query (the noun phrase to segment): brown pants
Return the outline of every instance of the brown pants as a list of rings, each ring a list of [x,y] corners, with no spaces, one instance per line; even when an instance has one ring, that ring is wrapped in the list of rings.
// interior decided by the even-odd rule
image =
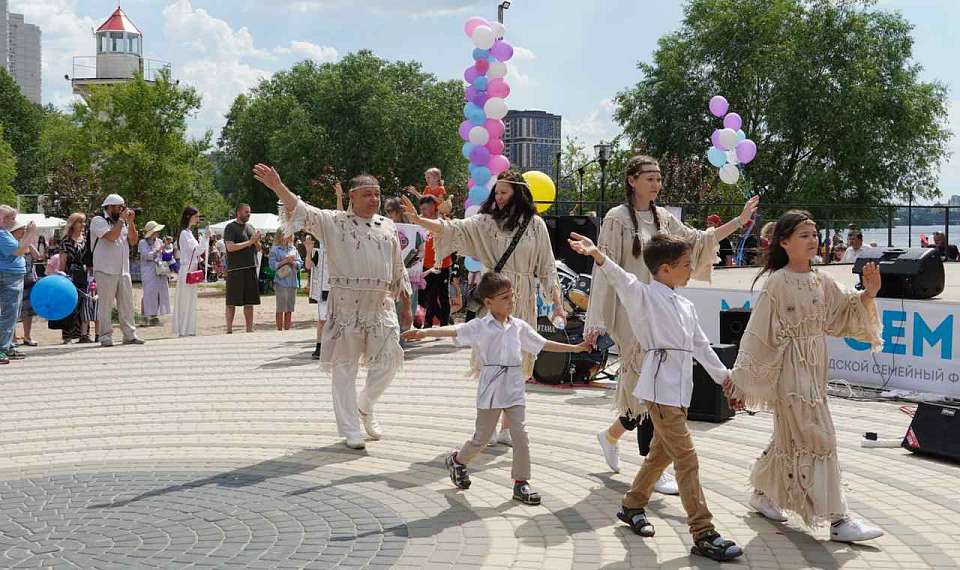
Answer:
[[[714,530],[712,523],[712,515],[707,507],[699,478],[699,464],[692,438],[687,425],[687,410],[683,408],[651,403],[649,407],[649,417],[653,422],[656,435],[652,442],[650,452],[647,456],[640,471],[636,476],[630,489],[623,499],[623,506],[630,509],[645,508],[654,490],[654,486],[665,469],[672,463],[674,464],[681,500],[688,517],[688,526],[693,537],[697,538],[708,531]]]
[[[496,428],[501,412],[510,419],[510,428],[513,450],[512,470],[511,475],[515,481],[527,481],[530,477],[530,465],[529,442],[525,420],[525,406],[514,406],[509,408],[477,409],[477,415],[475,431],[473,438],[465,442],[456,457],[456,461],[466,466],[487,445]]]

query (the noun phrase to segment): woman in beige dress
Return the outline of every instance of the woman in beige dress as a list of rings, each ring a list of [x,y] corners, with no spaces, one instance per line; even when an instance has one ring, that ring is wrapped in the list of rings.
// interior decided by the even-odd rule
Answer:
[[[881,537],[883,532],[849,516],[843,492],[834,425],[828,405],[826,336],[849,337],[869,343],[874,351],[882,349],[881,327],[874,299],[881,285],[879,271],[873,263],[863,269],[863,292],[844,291],[830,276],[811,267],[818,248],[816,225],[809,213],[793,210],[781,217],[775,226],[766,263],[759,276],[769,272],[743,336],[735,368],[725,388],[727,395],[751,408],[772,410],[774,422],[772,440],[752,468],[751,481],[755,491],[749,504],[762,515],[779,523],[788,520],[783,509],[797,514],[808,527],[831,522],[831,540],[847,543]]]
[[[679,237],[691,245],[692,278],[709,282],[719,247],[719,240],[726,238],[751,219],[759,203],[759,197],[749,199],[738,217],[718,227],[702,231],[687,226],[655,202],[662,188],[662,177],[658,162],[653,157],[638,155],[628,161],[625,170],[625,202],[609,211],[604,218],[597,245],[610,259],[643,282],[649,284],[651,277],[642,255],[643,245],[658,233]],[[619,418],[597,435],[606,462],[613,471],[619,472],[618,441],[626,431],[636,429],[645,415],[645,406],[633,395],[645,353],[639,349],[625,310],[603,271],[594,271],[585,326],[587,339],[594,343],[600,334],[608,333],[616,343],[620,354],[620,365],[615,404]],[[656,487],[657,492],[676,495],[679,491],[674,476],[665,470]],[[642,429],[650,430],[653,426],[645,425]]]

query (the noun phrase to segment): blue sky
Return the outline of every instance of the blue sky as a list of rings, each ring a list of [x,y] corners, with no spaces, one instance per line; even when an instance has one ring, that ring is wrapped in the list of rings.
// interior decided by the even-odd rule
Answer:
[[[204,107],[191,122],[192,135],[211,129],[217,134],[232,100],[260,79],[308,57],[321,61],[333,61],[352,51],[368,47],[384,59],[420,60],[426,70],[444,79],[460,77],[470,60],[471,44],[462,31],[463,22],[473,14],[495,19],[497,1],[453,0],[128,0],[121,2],[123,9],[144,33],[145,56],[171,62],[175,77],[198,88],[204,96]],[[635,62],[650,59],[660,36],[678,28],[682,17],[681,0],[515,0],[506,14],[507,38],[518,48],[507,77],[513,91],[507,101],[512,108],[536,108],[563,115],[563,136],[575,136],[589,145],[619,132],[611,117],[613,95],[640,79]],[[960,194],[960,66],[956,65],[960,36],[953,28],[960,19],[960,0],[878,0],[879,8],[901,11],[915,27],[915,60],[924,67],[923,78],[942,81],[950,87],[950,127],[957,135],[951,143],[954,158],[943,166],[940,185],[946,195]],[[117,0],[10,0],[11,11],[25,13],[29,22],[38,24],[43,31],[44,69],[44,101],[62,107],[73,99],[63,75],[71,72],[72,56],[95,54],[91,30],[101,24],[117,6]]]

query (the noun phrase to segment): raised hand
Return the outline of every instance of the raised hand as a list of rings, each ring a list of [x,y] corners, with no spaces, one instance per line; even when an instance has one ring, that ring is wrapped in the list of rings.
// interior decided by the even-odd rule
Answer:
[[[415,219],[419,218],[418,211],[409,198],[405,196],[400,196],[401,204],[405,215],[411,217],[411,219]]]
[[[742,226],[752,219],[758,208],[760,199],[760,195],[755,195],[748,200],[744,206],[743,210],[739,217]]]
[[[590,238],[574,232],[570,234],[570,238],[568,241],[572,249],[581,255],[592,256],[599,253],[598,249]]]
[[[261,163],[258,163],[253,169],[253,173],[256,180],[260,182],[270,189],[275,192],[279,192],[283,185],[282,181],[276,169]]]
[[[334,189],[337,196],[343,196],[344,192],[342,188],[341,184],[338,180],[334,185]]]
[[[862,280],[866,295],[870,298],[875,298],[882,285],[880,271],[877,265],[871,262],[867,264],[863,267]]]

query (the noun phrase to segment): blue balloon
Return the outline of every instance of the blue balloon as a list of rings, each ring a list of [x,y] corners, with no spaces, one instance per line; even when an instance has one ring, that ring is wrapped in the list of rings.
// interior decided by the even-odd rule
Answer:
[[[473,60],[479,60],[488,59],[490,56],[489,51],[484,49],[478,48],[473,49]]]
[[[473,81],[473,86],[477,89],[481,91],[486,91],[488,84],[489,79],[485,76],[479,76]]]
[[[717,147],[711,146],[707,153],[707,156],[709,163],[718,168],[719,168],[725,165],[727,161],[727,156],[725,152]]]
[[[464,106],[463,111],[464,116],[476,124],[477,122],[472,120],[472,116],[478,111],[482,112],[482,108],[471,102],[467,102]]]
[[[491,55],[489,55],[488,58],[489,63],[493,63],[499,61],[495,56]]]
[[[492,175],[489,169],[485,166],[480,166],[473,170],[473,177],[475,184],[484,185],[488,183]]]
[[[39,316],[49,321],[62,319],[74,312],[78,299],[77,289],[69,279],[61,275],[49,275],[36,282],[31,292],[30,299],[34,312]]]
[[[473,149],[476,145],[469,142],[465,142],[462,147],[462,155],[468,160],[470,159],[470,155]]]
[[[737,138],[736,139],[738,142],[746,139],[747,137],[746,133],[741,129],[736,131]]]
[[[488,198],[489,194],[489,190],[484,186],[479,184],[475,184],[475,186],[469,190],[468,194],[468,198],[472,203],[477,204],[481,204]]]
[[[481,264],[478,260],[468,256],[465,260],[464,265],[467,270],[471,272],[479,272],[482,268]]]

